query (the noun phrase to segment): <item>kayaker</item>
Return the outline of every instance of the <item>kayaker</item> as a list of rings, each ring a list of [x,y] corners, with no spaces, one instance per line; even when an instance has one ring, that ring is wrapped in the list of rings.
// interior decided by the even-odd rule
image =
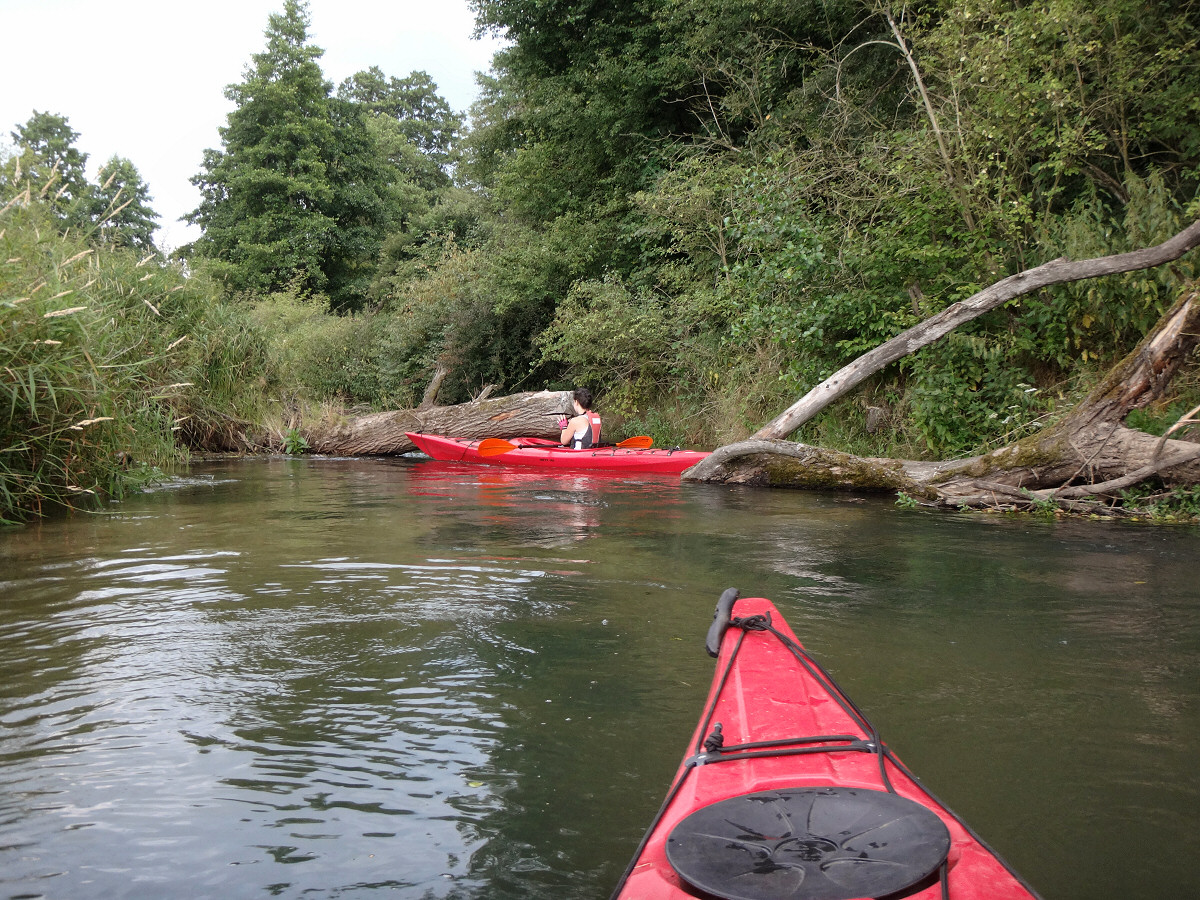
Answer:
[[[586,388],[577,388],[572,395],[572,404],[576,414],[573,418],[562,417],[558,423],[561,430],[560,443],[573,449],[587,449],[600,443],[601,419],[590,408],[593,400],[591,391]]]

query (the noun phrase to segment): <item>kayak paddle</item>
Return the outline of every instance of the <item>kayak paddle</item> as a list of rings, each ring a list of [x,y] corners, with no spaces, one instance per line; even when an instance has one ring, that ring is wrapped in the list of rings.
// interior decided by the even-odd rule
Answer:
[[[497,456],[518,449],[518,445],[512,443],[506,440],[490,438],[481,441],[477,448],[479,455],[485,457]]]
[[[653,443],[653,437],[646,435],[639,435],[624,440],[616,444],[616,448],[625,449],[650,449]]]
[[[477,448],[477,453],[483,457],[491,457],[501,455],[520,448],[519,445],[503,439],[489,438],[481,441]],[[653,443],[653,438],[647,435],[633,436],[614,445],[619,449],[649,449]]]

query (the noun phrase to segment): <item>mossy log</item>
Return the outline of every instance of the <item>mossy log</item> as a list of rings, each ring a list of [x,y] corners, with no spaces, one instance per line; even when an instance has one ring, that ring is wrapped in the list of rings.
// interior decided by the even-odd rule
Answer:
[[[771,487],[801,488],[806,489],[902,492],[926,496],[925,483],[939,465],[952,465],[883,458],[860,457],[834,450],[781,440],[752,439],[722,447],[683,474],[684,480]]]
[[[562,390],[520,393],[454,405],[390,411],[303,426],[299,429],[313,452],[346,456],[402,454],[416,449],[405,432],[423,432],[475,439],[528,436],[557,439],[560,433],[556,425],[558,418],[571,412],[570,394]]]
[[[755,438],[721,448],[683,474],[683,480],[785,487],[901,492],[925,501],[953,507],[1027,507],[1046,502],[1078,511],[1098,502],[1089,498],[1108,496],[1155,475],[1168,484],[1200,484],[1200,443],[1153,436],[1124,425],[1128,413],[1160,399],[1178,368],[1193,356],[1200,341],[1200,291],[1191,289],[1167,312],[1133,352],[1115,366],[1081,403],[1054,425],[1040,433],[979,457],[941,462],[924,462],[860,457],[781,440]]]
[[[1114,493],[1155,475],[1169,485],[1200,484],[1200,444],[1185,440],[1165,439],[1125,426],[1124,419],[1132,410],[1143,408],[1162,398],[1174,374],[1194,354],[1200,339],[1200,291],[1190,290],[1167,312],[1133,352],[1111,369],[1091,393],[1061,420],[1043,432],[943,472],[936,484],[940,500],[956,505],[991,506],[1001,486],[1007,486],[1014,498],[1025,498],[1031,502],[1068,500]]]

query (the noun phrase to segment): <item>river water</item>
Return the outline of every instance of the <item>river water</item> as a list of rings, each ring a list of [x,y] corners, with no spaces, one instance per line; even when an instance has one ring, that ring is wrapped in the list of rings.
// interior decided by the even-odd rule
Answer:
[[[716,597],[728,586],[774,599],[807,648],[830,670],[921,778],[1048,899],[1200,897],[1200,529],[901,511],[886,499],[685,485],[669,480],[542,476],[414,459],[350,460],[310,458],[207,462],[165,485],[92,514],[0,532],[0,898],[339,897],[576,900],[607,897],[663,796],[699,713],[713,670],[702,643]]]

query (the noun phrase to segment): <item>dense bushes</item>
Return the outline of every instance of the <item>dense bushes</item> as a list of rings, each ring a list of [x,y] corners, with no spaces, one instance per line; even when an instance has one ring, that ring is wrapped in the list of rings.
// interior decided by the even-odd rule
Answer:
[[[691,33],[691,70],[701,79],[692,98],[699,130],[677,138],[663,171],[635,198],[645,246],[638,268],[575,287],[543,342],[547,361],[564,361],[579,375],[613,389],[623,407],[652,408],[689,394],[698,407],[733,409],[716,398],[744,392],[738,380],[695,378],[690,365],[708,347],[728,371],[763,373],[748,361],[779,360],[782,389],[793,399],[850,360],[934,313],[1011,273],[1062,255],[1085,259],[1158,243],[1183,227],[1200,184],[1200,127],[1193,113],[1200,85],[1200,5],[1057,0],[1033,7],[949,2],[926,7],[918,19],[890,19],[876,7],[822,21],[845,29],[822,36],[766,14],[737,39],[744,52],[730,57],[716,44],[700,46],[701,26]],[[1196,270],[1187,259],[1176,266],[1046,290],[969,324],[875,379],[866,394],[904,413],[877,442],[918,441],[918,452],[958,453],[1037,427],[1072,381],[1130,349]],[[741,7],[740,3],[693,0],[696,9]]]
[[[185,429],[197,439],[227,427],[233,414],[256,420],[271,379],[261,337],[238,310],[219,304],[217,292],[202,278],[185,278],[178,268],[162,264],[156,255],[140,257],[131,251],[90,245],[77,237],[61,235],[49,209],[26,193],[11,200],[0,214],[0,397],[6,413],[0,420],[0,519],[9,521],[53,507],[85,505],[94,498],[120,494],[129,483],[155,475],[155,468],[180,457],[175,432]]]
[[[250,304],[251,318],[271,334],[270,351],[286,384],[300,397],[379,409],[411,407],[418,402],[439,367],[448,371],[438,401],[460,403],[479,393],[489,383],[513,390],[530,373],[530,361],[536,359],[533,343],[548,315],[533,303],[517,303],[498,309],[495,293],[497,257],[489,258],[479,251],[462,250],[450,244],[435,264],[411,275],[407,281],[394,282],[385,300],[375,309],[342,316],[329,314],[322,299],[287,291]]]
[[[709,445],[742,436],[855,356],[1004,276],[1061,255],[1090,258],[1155,243],[1180,228],[1200,183],[1200,131],[1194,113],[1200,90],[1200,5],[1159,2],[1057,0],[1033,7],[945,0],[899,18],[858,0],[788,3],[735,0],[636,1],[564,19],[525,0],[488,0],[475,5],[482,24],[512,38],[474,111],[474,129],[454,151],[456,185],[429,183],[428,206],[387,237],[363,310],[340,319],[322,314],[328,298],[254,300],[293,389],[307,396],[378,407],[412,405],[437,369],[448,369],[442,400],[464,400],[492,382],[503,390],[587,382],[601,395],[601,407],[661,429],[660,435]],[[962,452],[1036,428],[1078,379],[1130,348],[1193,273],[1186,261],[1171,268],[1047,290],[983,317],[875,378],[856,402],[808,428],[803,436],[938,454]],[[890,429],[871,436],[846,424],[871,404],[891,409]]]

